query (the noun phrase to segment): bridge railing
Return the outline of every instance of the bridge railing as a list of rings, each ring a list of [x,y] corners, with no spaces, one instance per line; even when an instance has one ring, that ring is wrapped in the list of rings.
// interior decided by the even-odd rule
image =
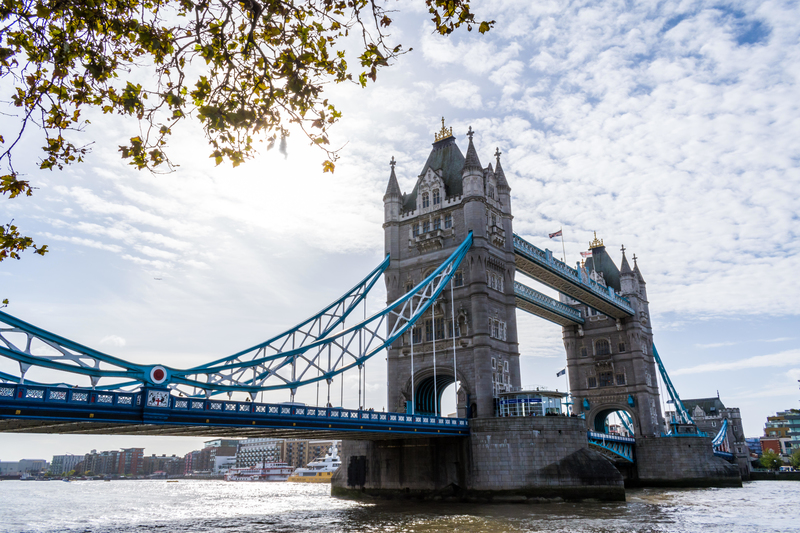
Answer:
[[[612,287],[604,287],[587,276],[581,274],[578,270],[568,266],[563,262],[555,258],[550,250],[542,250],[523,239],[514,233],[513,238],[514,248],[526,255],[535,262],[537,262],[579,285],[586,287],[598,296],[609,301],[618,307],[633,315],[634,311],[628,299],[623,297],[616,293]]]
[[[576,322],[583,324],[584,320],[579,311],[559,301],[545,295],[518,282],[514,282],[514,288],[516,295],[534,302],[544,308],[552,311],[563,316],[569,317]]]
[[[445,428],[468,428],[468,419],[413,414],[346,409],[339,407],[323,407],[299,405],[274,404],[200,398],[187,398],[168,395],[166,405],[152,405],[152,399],[147,399],[148,407],[176,412],[201,412],[236,416],[245,415],[250,419],[283,417],[300,418],[366,421],[394,426],[398,428],[416,426],[431,426]],[[45,387],[10,384],[0,384],[0,405],[11,403],[21,404],[41,403],[52,407],[75,408],[105,409],[117,411],[121,409],[132,414],[143,409],[144,395],[140,392],[130,393],[59,387]]]
[[[589,430],[588,435],[590,439],[603,440],[610,442],[618,442],[630,444],[635,444],[635,438],[608,434]]]

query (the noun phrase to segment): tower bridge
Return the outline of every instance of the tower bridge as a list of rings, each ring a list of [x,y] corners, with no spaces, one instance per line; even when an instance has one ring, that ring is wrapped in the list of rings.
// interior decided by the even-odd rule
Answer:
[[[385,260],[343,296],[297,326],[255,346],[189,369],[137,364],[99,352],[0,311],[0,356],[17,364],[19,372],[0,372],[0,432],[249,436],[294,436],[302,434],[345,439],[341,451],[344,466],[334,477],[333,493],[340,496],[452,495],[464,497],[624,499],[624,485],[740,485],[739,471],[725,460],[720,438],[700,434],[683,405],[654,346],[645,282],[634,255],[632,269],[623,251],[619,269],[598,238],[590,244],[591,258],[573,268],[513,232],[510,188],[497,149],[493,164],[482,166],[469,128],[466,155],[462,153],[452,132],[442,126],[409,194],[400,190],[393,158],[384,200]],[[562,326],[572,400],[572,416],[500,416],[499,401],[521,390],[517,308]],[[377,354],[387,354],[387,413],[365,407],[361,393],[364,366]],[[335,379],[341,384],[346,373],[358,373],[359,410],[336,405]],[[388,300],[385,309],[367,316],[365,299],[383,276]],[[658,386],[659,375],[676,406],[676,418],[665,423]],[[442,393],[455,384],[456,416],[441,417]],[[557,300],[516,280],[516,273],[559,292]],[[609,435],[607,419],[617,412],[630,435]],[[314,406],[295,402],[296,394],[313,387],[318,391]],[[288,392],[287,403],[263,403],[263,392]],[[61,376],[50,383],[31,376]]]

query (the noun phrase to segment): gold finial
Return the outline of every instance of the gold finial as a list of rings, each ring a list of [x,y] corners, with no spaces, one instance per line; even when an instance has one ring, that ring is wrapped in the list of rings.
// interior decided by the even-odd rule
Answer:
[[[596,230],[594,233],[594,239],[590,244],[590,249],[598,248],[600,247],[604,247],[603,241],[602,239],[598,240],[596,234]]]
[[[453,136],[453,130],[451,126],[449,129],[445,127],[445,120],[443,116],[441,120],[442,124],[442,128],[435,136],[435,142],[437,142],[447,138]]]

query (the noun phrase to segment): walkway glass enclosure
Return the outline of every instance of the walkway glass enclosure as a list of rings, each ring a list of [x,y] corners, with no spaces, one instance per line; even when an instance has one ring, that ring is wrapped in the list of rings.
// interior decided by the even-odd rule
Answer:
[[[568,394],[556,391],[538,390],[520,391],[500,393],[497,404],[498,406],[498,411],[497,415],[501,417],[543,416],[548,415],[563,415],[562,408],[563,400]]]

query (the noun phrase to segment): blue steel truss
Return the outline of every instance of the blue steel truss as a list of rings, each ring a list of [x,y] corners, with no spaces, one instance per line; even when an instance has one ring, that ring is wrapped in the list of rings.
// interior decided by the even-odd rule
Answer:
[[[683,424],[695,424],[690,414],[681,401],[677,391],[671,381],[654,344],[653,343],[652,348],[653,355],[656,362],[663,381],[671,400],[675,407],[676,414],[678,418],[677,422]]]
[[[598,447],[608,451],[630,462],[634,462],[634,452],[635,440],[634,438],[611,435],[590,430],[588,433],[588,440],[590,445]]]
[[[728,419],[723,419],[722,425],[719,431],[712,440],[712,446],[714,451],[714,455],[718,456],[730,461],[734,459],[734,455],[727,448],[726,438],[728,425]]]
[[[578,287],[592,294],[619,311],[628,316],[635,314],[629,300],[617,294],[612,287],[603,287],[577,270],[572,268],[555,258],[550,250],[543,250],[528,242],[516,234],[513,234],[513,242],[515,253],[524,257],[528,260],[565,281],[574,287]],[[569,295],[575,299],[581,300],[577,296]],[[592,302],[583,302],[590,305]]]
[[[562,319],[556,322],[562,325],[571,324],[584,324],[585,321],[580,312],[574,308],[515,281],[514,284],[514,290],[516,297],[530,304]],[[527,308],[525,310],[530,312]]]
[[[362,366],[364,362],[383,350],[403,334],[426,312],[448,284],[472,244],[472,232],[442,264],[410,291],[378,313],[349,328],[344,328],[344,320],[367,295],[389,264],[388,257],[362,281],[341,298],[301,324],[267,341],[227,357],[189,369],[177,369],[162,365],[139,365],[100,352],[46,331],[0,311],[0,355],[19,363],[20,375],[0,373],[0,382],[26,384],[25,373],[34,366],[90,377],[93,389],[131,392],[152,386],[173,389],[189,397],[239,392],[246,393],[252,398],[260,391],[288,389],[294,394],[298,387],[325,380],[330,383],[332,378],[348,370]],[[46,384],[26,382],[34,385],[47,386]],[[114,383],[99,383],[101,379]]]

